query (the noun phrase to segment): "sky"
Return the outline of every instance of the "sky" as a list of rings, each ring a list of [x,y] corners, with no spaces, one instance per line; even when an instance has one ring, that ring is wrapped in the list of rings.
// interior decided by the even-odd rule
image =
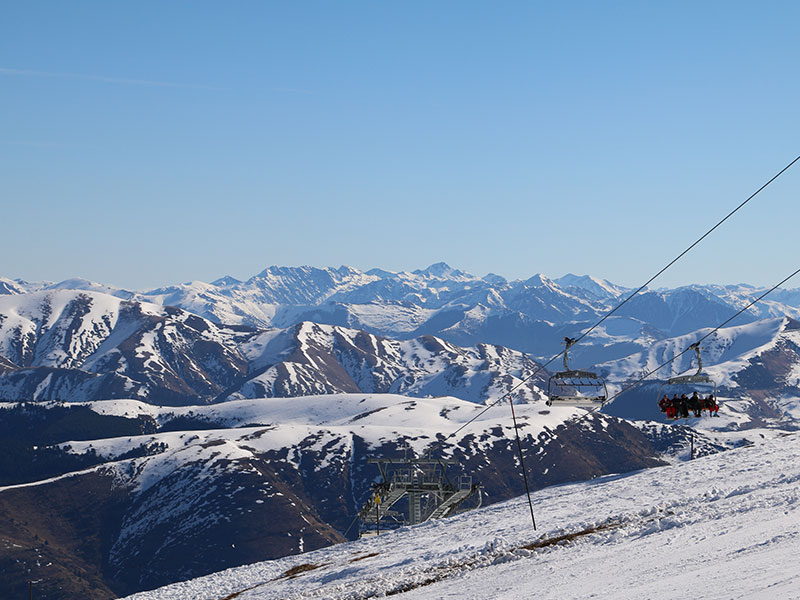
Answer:
[[[191,280],[210,281],[227,274],[244,279],[273,264],[413,270],[440,261],[481,276],[492,271],[512,279],[534,275],[592,274],[626,286],[639,286],[800,153],[800,47],[796,37],[800,6],[797,2],[535,2],[436,1],[243,2],[5,2],[0,20],[0,276],[40,281],[78,277],[138,289]],[[797,235],[800,162],[654,283],[655,287],[714,282],[773,285],[800,266]]]

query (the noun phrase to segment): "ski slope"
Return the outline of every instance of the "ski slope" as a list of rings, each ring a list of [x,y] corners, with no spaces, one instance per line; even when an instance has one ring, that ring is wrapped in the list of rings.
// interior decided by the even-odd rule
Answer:
[[[533,531],[525,497],[437,521],[296,556],[241,567],[129,597],[134,600],[203,600],[326,599],[355,600],[392,595],[403,598],[514,599],[540,598],[707,599],[800,598],[800,433],[780,435],[753,445],[660,468],[543,489],[532,497],[539,530]]]

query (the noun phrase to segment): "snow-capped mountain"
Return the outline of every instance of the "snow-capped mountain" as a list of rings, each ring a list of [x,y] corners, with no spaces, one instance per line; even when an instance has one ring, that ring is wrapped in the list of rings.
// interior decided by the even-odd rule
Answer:
[[[68,401],[83,399],[125,397],[145,397],[165,403],[186,403],[186,398],[211,398],[233,384],[246,373],[247,364],[238,351],[237,343],[253,334],[251,330],[219,325],[177,308],[123,300],[104,293],[67,290],[52,290],[0,297],[0,353],[5,361],[4,372],[0,377],[0,398],[11,400]]]
[[[621,296],[630,290],[616,285],[606,280],[597,278],[589,275],[578,276],[570,273],[554,280],[555,283],[563,289],[570,291],[580,289],[593,295],[598,298],[616,298]]]
[[[541,388],[544,384],[544,372],[528,380],[539,366],[524,354],[501,347],[484,344],[471,348],[460,348],[432,336],[424,336],[413,340],[395,341],[352,329],[305,322],[285,330],[271,330],[255,336],[240,348],[250,367],[247,380],[225,399],[302,395],[339,392],[401,393],[417,397],[454,395],[463,399],[479,403],[499,397],[527,380],[516,392],[529,401],[542,398]]]
[[[196,281],[152,290],[130,291],[79,279],[38,284],[2,279],[2,291],[10,295],[50,289],[74,289],[107,293],[124,299],[182,308],[215,323],[242,325],[259,328],[287,328],[304,321],[360,329],[376,335],[398,339],[410,339],[431,334],[463,347],[486,343],[509,347],[543,358],[551,356],[565,334],[574,337],[608,311],[632,290],[595,277],[569,274],[553,280],[541,275],[511,282],[493,273],[481,278],[439,263],[422,270],[396,273],[376,268],[365,272],[351,267],[327,268],[273,266],[244,281],[227,276],[210,283]],[[649,290],[638,295],[609,320],[605,333],[578,351],[590,362],[612,361],[647,347],[650,343],[721,323],[763,290],[744,285],[695,285],[674,289]],[[800,318],[800,290],[778,290],[736,320],[736,325],[763,318],[785,316]]]
[[[538,368],[532,359],[519,352],[486,344],[462,349],[430,335],[399,342],[353,329],[303,322],[285,329],[257,330],[245,327],[221,325],[174,307],[130,301],[96,292],[52,290],[0,297],[0,399],[68,402],[117,398],[135,398],[154,403],[176,405],[244,398],[302,395],[339,392],[402,393],[414,396],[454,395],[477,403],[503,395]],[[517,390],[528,401],[540,397],[544,372]]]

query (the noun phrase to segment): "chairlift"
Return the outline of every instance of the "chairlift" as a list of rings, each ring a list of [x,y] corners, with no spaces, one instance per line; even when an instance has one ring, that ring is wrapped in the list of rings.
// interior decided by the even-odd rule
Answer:
[[[678,376],[670,378],[660,386],[656,401],[659,402],[666,396],[668,398],[679,397],[684,394],[689,396],[695,393],[703,400],[711,396],[714,404],[718,407],[717,386],[716,381],[703,371],[701,352],[700,346],[697,342],[688,347],[695,352],[699,366],[694,374]],[[705,406],[699,410],[708,410]]]
[[[548,383],[546,406],[556,405],[575,406],[585,408],[604,405],[608,395],[605,380],[596,373],[591,371],[570,369],[568,365],[568,351],[576,342],[574,338],[564,337],[566,347],[563,357],[564,371],[557,372],[549,378]]]

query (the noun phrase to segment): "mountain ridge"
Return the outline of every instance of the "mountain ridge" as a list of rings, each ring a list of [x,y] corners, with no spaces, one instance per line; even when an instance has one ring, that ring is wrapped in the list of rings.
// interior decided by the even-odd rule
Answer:
[[[259,328],[286,328],[304,321],[359,329],[384,337],[408,339],[431,334],[463,347],[483,343],[507,346],[542,359],[549,357],[565,335],[572,337],[601,318],[632,290],[592,276],[568,274],[554,280],[541,275],[510,281],[494,274],[478,277],[439,262],[426,268],[410,272],[373,269],[365,272],[349,266],[331,268],[270,266],[245,281],[226,276],[209,283],[196,281],[148,290],[132,291],[78,279],[58,283],[34,284],[4,279],[6,295],[46,289],[76,288],[112,294],[123,299],[179,307],[218,324],[244,325]],[[601,338],[585,340],[592,348],[577,348],[594,362],[621,358],[649,343],[682,334],[726,320],[763,290],[746,284],[726,285],[713,284],[644,290],[609,319],[609,327]],[[736,324],[785,315],[800,319],[800,289],[777,290],[737,319]],[[610,330],[638,328],[644,336],[640,342],[628,335],[614,335]]]

